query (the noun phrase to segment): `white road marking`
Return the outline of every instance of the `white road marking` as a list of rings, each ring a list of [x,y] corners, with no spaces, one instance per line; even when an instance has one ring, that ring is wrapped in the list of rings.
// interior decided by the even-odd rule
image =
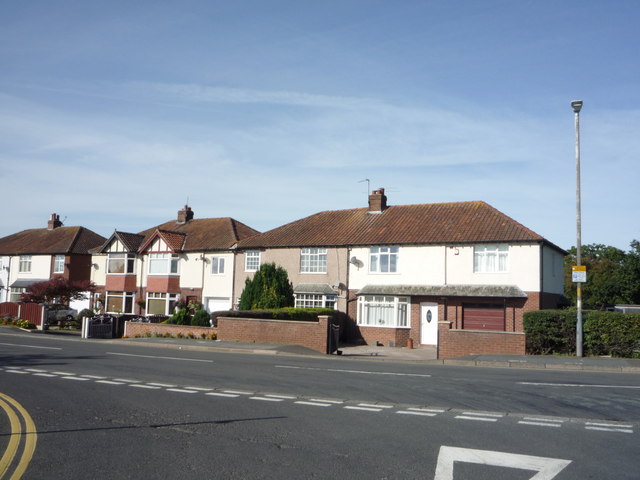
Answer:
[[[4,343],[0,343],[0,345],[12,346],[21,347],[32,348],[41,349],[58,350],[62,350],[62,348],[56,347],[48,347],[40,346],[28,345],[20,344]]]
[[[403,410],[395,412],[398,414],[410,415],[421,416],[425,416],[432,417],[438,415],[435,413],[426,412],[414,411]]]
[[[160,389],[161,387],[149,385],[141,384],[128,384],[128,386],[136,388],[147,389],[152,389],[157,390],[155,389]]]
[[[610,385],[588,384],[579,384],[557,383],[547,383],[525,382],[517,382],[521,385],[542,386],[564,387],[577,388],[605,388],[628,389],[640,389],[640,386],[628,385]]]
[[[255,392],[238,391],[234,390],[223,390],[224,393],[227,393],[239,395],[254,395]]]
[[[344,409],[353,410],[369,411],[374,412],[379,412],[383,410],[380,408],[376,408],[357,406],[345,406]]]
[[[107,380],[96,380],[95,384],[96,383],[106,384],[113,385],[123,385],[126,383]]]
[[[615,424],[592,422],[585,422],[585,429],[589,430],[602,431],[614,432],[625,433],[633,433],[632,429],[633,425],[619,424]]]
[[[443,413],[446,411],[443,409],[435,409],[425,408],[419,407],[421,408],[415,407],[409,407],[411,408],[407,408],[407,410],[420,412],[439,413]]]
[[[251,396],[253,397],[249,397],[249,399],[254,400],[264,401],[277,402],[281,402],[284,400],[283,399],[267,397],[263,397]]]
[[[518,421],[518,424],[547,427],[562,427],[561,423],[543,422],[528,421],[520,420],[522,421]]]
[[[173,388],[178,386],[176,385],[168,384],[156,383],[148,383],[148,385],[156,386],[164,388]]]
[[[19,370],[5,370],[9,373],[24,374],[28,374],[30,373],[25,371]]]
[[[501,414],[490,413],[474,412],[462,412],[463,415],[477,416],[488,417],[501,418],[505,415]]]
[[[480,417],[472,416],[459,415],[454,417],[457,419],[470,420],[478,421],[493,422],[497,422],[498,418],[494,418]]]
[[[106,379],[107,377],[102,376],[90,375],[81,375],[81,376],[86,378],[99,380],[102,379]]]
[[[593,426],[586,426],[585,428],[586,430],[605,431],[610,432],[629,433],[633,433],[633,430],[630,429],[616,428],[597,427]]]
[[[128,379],[117,378],[112,379],[117,382],[130,383],[142,383],[138,380]]]
[[[73,373],[67,372],[55,371],[54,371],[50,373],[52,373],[56,375],[65,376],[71,376],[76,375]],[[87,376],[85,375],[80,375],[83,376]]]
[[[287,395],[280,395],[270,394],[266,394],[265,397],[276,398],[286,400],[293,400],[297,398],[298,397]]]
[[[275,368],[282,368],[297,369],[310,370],[331,372],[344,373],[354,373],[358,374],[379,375],[401,376],[418,377],[431,377],[431,375],[425,374],[411,374],[407,373],[385,372],[366,371],[360,370],[334,369],[327,369],[312,367],[286,366],[288,365],[275,365]]]
[[[215,392],[208,392],[210,393],[205,393],[205,395],[223,397],[236,398],[240,396],[236,394],[225,393]]]
[[[47,371],[45,370],[37,369],[27,368],[29,369],[24,369],[29,372],[41,373],[45,373]]]
[[[47,373],[35,373],[32,375],[36,376],[47,377],[56,377],[56,375],[55,374]]]
[[[197,393],[197,391],[178,388],[167,388],[166,391],[176,392],[181,393],[191,393],[189,394]]]
[[[192,390],[205,392],[213,390],[212,388],[208,388],[198,387],[186,386],[188,387],[184,387],[184,388]]]
[[[459,463],[470,463],[475,464],[534,471],[538,472],[530,480],[550,480],[554,478],[572,462],[570,460],[522,455],[503,452],[470,449],[445,446],[441,446],[435,472],[434,480],[454,480],[454,464]]]
[[[389,405],[367,404],[369,403],[359,403],[358,406],[365,407],[370,407],[380,409],[389,409],[394,407],[390,405]]]
[[[344,403],[343,401],[339,400],[321,399],[313,398],[309,400],[313,402],[321,402],[331,404],[340,404]]]
[[[214,360],[197,359],[193,359],[180,357],[158,356],[131,354],[111,352],[106,352],[106,354],[122,356],[136,357],[143,358],[162,359],[169,360],[188,361],[195,362],[214,363]]]
[[[89,381],[89,379],[75,376],[64,376],[59,378],[65,379],[80,381]]]
[[[327,407],[331,406],[333,404],[327,403],[323,403],[307,401],[297,401],[293,403],[304,405],[316,406]]]

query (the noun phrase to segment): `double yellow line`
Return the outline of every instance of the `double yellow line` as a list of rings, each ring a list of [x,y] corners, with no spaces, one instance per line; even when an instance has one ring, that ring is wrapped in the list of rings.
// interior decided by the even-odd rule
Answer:
[[[35,450],[37,438],[37,434],[35,425],[30,415],[22,405],[12,398],[4,394],[0,393],[0,406],[8,416],[11,428],[11,433],[8,445],[0,461],[0,479],[8,478],[10,480],[19,480],[25,472],[27,468]],[[23,436],[24,438],[24,448],[18,464],[14,467],[13,474],[9,477],[5,477],[8,473],[11,466],[15,463],[15,459]],[[19,415],[21,416],[24,422],[25,429],[23,434],[21,421]]]

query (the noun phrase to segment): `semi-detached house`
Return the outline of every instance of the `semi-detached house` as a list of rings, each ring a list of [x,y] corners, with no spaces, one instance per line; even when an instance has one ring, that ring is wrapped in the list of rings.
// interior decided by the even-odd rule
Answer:
[[[104,237],[82,226],[64,226],[58,214],[52,213],[45,228],[37,228],[24,230],[0,239],[0,302],[19,302],[29,285],[59,277],[74,281],[89,280],[91,272],[91,257],[90,250],[105,241]]]
[[[97,286],[95,301],[100,301],[104,310],[109,313],[156,315],[172,315],[176,301],[200,301],[208,311],[232,309],[233,299],[233,278],[235,257],[234,248],[238,242],[259,232],[232,218],[211,218],[195,219],[193,210],[187,205],[178,212],[176,220],[169,221],[138,233],[115,232],[98,248],[93,251],[93,266],[92,279]]]
[[[370,194],[368,208],[324,211],[239,242],[234,291],[241,292],[245,279],[258,269],[261,263],[274,262],[287,270],[294,287],[297,306],[324,306],[346,312],[355,322],[362,338],[368,343],[401,346],[411,343],[437,346],[440,358],[473,353],[524,353],[523,312],[556,307],[561,303],[563,290],[563,257],[566,251],[482,201],[390,206],[383,190],[379,189]]]

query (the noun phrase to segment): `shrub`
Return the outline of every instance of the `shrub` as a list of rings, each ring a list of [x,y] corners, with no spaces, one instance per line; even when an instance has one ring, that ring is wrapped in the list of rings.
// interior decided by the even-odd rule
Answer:
[[[585,311],[583,315],[583,343],[585,354],[594,356],[611,355],[617,357],[631,357],[640,358],[640,314],[625,314],[617,312]],[[576,326],[576,310],[545,310],[541,311],[528,312],[524,314],[524,325],[526,336],[526,352],[532,354],[575,354]]]
[[[200,309],[196,311],[191,319],[191,326],[197,326],[210,327],[210,314],[205,310]]]

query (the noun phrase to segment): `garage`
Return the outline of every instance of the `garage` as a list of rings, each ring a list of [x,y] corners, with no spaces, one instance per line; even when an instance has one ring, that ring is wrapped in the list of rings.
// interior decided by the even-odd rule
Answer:
[[[503,305],[499,304],[481,304],[463,304],[463,329],[470,330],[480,330],[505,331],[505,309]]]

